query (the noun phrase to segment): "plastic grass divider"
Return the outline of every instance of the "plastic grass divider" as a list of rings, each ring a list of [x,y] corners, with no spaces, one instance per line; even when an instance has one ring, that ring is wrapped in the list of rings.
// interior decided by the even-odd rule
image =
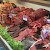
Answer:
[[[7,31],[9,29],[6,27],[2,27],[2,25],[0,25],[0,34],[6,41],[11,47],[13,50],[24,50],[24,49],[23,45],[21,41],[17,41],[17,42],[13,39]]]

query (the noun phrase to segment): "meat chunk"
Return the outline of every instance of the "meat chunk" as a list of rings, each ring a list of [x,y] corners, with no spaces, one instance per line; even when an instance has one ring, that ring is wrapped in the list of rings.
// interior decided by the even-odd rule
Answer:
[[[16,25],[18,25],[22,23],[24,21],[21,20],[17,17],[13,17],[11,20],[11,24]]]
[[[18,37],[14,39],[16,39],[16,41],[21,41],[27,37],[27,36],[31,36],[31,34],[33,34],[32,30],[27,28],[28,29],[23,30],[25,31],[20,32]]]
[[[37,19],[47,15],[50,13],[46,10],[41,8],[39,9],[38,9],[32,13],[31,12],[30,16],[32,19],[33,20],[37,20]]]
[[[44,17],[41,18],[31,23],[30,26],[37,27],[41,27],[46,24],[46,18]]]

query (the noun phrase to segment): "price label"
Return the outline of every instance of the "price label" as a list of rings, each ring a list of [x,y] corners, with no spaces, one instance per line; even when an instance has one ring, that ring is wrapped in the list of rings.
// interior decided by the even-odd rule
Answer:
[[[48,31],[49,30],[46,29],[42,30],[41,34],[41,38],[44,40],[48,35]]]
[[[12,18],[12,14],[10,12],[9,17]]]
[[[25,21],[29,20],[27,18],[29,17],[25,15],[23,15],[23,20]]]
[[[50,23],[50,19],[47,19],[47,23]]]

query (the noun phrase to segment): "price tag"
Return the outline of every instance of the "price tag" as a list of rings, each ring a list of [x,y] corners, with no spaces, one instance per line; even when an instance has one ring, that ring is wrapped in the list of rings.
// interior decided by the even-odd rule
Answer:
[[[29,17],[25,15],[23,15],[23,20],[25,21],[29,20],[27,18]]]
[[[11,14],[9,17],[12,18]]]
[[[50,19],[47,19],[47,23],[50,23]]]
[[[12,14],[10,12],[9,17],[12,18]]]
[[[49,30],[46,29],[42,30],[41,34],[41,38],[44,40],[48,35],[48,31]]]

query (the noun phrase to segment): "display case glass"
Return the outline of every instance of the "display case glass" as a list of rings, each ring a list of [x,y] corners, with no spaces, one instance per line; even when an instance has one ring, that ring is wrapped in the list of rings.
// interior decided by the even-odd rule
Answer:
[[[50,8],[50,0],[23,0],[25,1],[33,3],[41,4],[42,5],[49,6]]]

